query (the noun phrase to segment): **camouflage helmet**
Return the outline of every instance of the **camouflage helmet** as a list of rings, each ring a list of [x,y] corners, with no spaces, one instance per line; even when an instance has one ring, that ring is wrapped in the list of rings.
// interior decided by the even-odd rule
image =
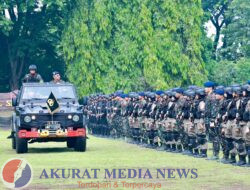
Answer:
[[[29,68],[29,70],[33,70],[37,71],[37,66],[35,65],[30,65]]]

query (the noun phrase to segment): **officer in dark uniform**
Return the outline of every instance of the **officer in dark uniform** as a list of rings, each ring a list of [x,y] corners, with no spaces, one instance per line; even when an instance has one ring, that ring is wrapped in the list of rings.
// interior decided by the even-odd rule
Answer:
[[[23,83],[43,83],[43,80],[40,74],[37,73],[37,69],[36,65],[30,65],[29,68],[29,74],[26,74],[24,78],[22,80]]]

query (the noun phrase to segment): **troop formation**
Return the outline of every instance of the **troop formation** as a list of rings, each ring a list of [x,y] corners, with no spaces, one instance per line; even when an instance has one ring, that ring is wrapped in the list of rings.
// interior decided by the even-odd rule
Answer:
[[[92,134],[112,137],[117,138],[124,137],[134,143],[151,148],[155,148],[166,151],[185,154],[200,158],[204,158],[211,160],[217,160],[226,164],[233,164],[239,166],[250,166],[250,103],[249,99],[250,81],[242,85],[234,85],[226,87],[222,86],[218,86],[213,82],[209,82],[204,83],[204,88],[194,86],[190,86],[186,89],[180,88],[176,88],[165,91],[160,90],[153,92],[141,92],[137,93],[133,92],[126,94],[121,91],[108,95],[98,94],[89,96],[84,98],[84,112],[87,116],[88,120],[88,128]],[[207,158],[208,142],[212,143],[213,156]],[[220,159],[219,154],[221,150],[224,156]]]

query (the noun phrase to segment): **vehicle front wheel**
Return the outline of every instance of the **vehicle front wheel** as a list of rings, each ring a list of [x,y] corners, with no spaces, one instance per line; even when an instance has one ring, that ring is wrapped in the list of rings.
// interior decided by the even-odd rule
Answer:
[[[16,151],[18,154],[23,153],[27,153],[28,151],[28,144],[27,140],[23,138],[19,138],[17,134],[16,137]]]
[[[86,138],[84,137],[77,137],[75,142],[75,146],[74,147],[75,151],[84,152],[86,151]]]

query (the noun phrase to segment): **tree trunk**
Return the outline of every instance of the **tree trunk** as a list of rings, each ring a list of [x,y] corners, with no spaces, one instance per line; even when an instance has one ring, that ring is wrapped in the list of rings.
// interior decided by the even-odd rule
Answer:
[[[220,37],[221,29],[219,26],[215,26],[216,28],[216,33],[215,38],[213,44],[213,54],[215,60],[216,58],[216,54],[217,50]]]
[[[24,64],[24,57],[20,57],[17,49],[17,51],[12,50],[11,47],[10,43],[7,40],[8,54],[9,61],[11,72],[11,76],[9,80],[9,84],[12,91],[15,90],[17,90],[19,87],[19,81],[20,81],[23,70]]]

